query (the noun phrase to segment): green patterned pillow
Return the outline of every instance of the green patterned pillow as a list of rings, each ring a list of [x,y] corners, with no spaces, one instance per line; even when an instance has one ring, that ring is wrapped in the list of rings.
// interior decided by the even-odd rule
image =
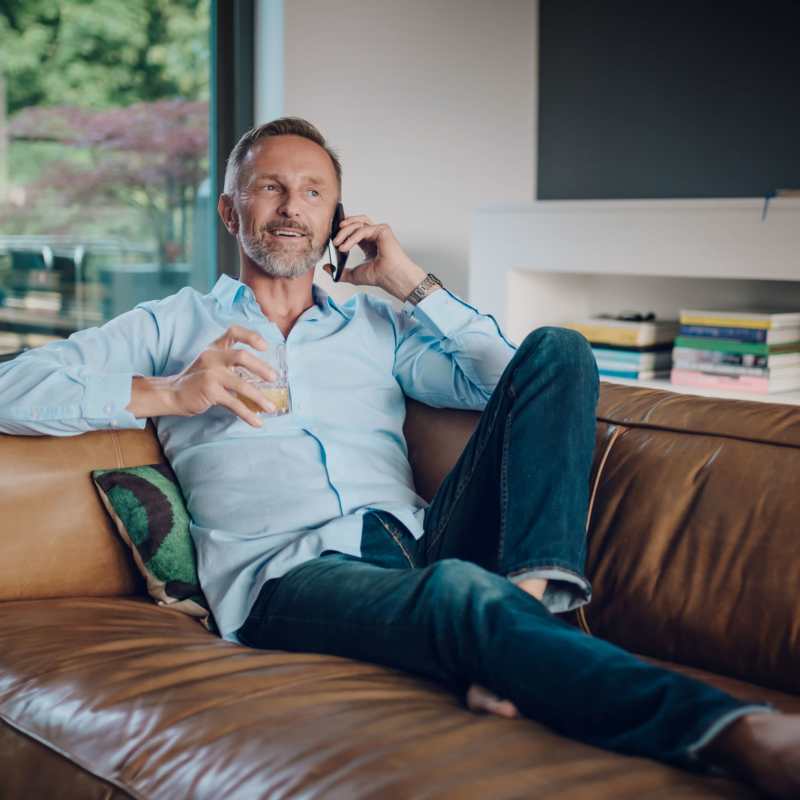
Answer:
[[[152,465],[91,471],[92,477],[102,500],[120,535],[131,550],[135,563],[146,581],[149,594],[157,603],[196,617],[210,630],[214,628],[208,605],[200,587],[197,571],[195,548],[189,531],[189,517],[177,479],[168,464],[160,463]]]

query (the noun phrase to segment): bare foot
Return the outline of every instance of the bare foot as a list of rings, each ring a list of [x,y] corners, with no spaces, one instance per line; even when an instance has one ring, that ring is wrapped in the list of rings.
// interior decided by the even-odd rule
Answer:
[[[722,767],[765,792],[768,797],[795,800],[800,796],[800,714],[758,713],[742,717],[727,727],[699,753],[705,760]]]
[[[472,684],[469,689],[466,696],[467,706],[473,711],[479,712],[483,711],[496,714],[508,718],[515,718],[520,716],[519,712],[515,705],[509,700],[503,700],[499,698],[487,689],[477,684]]]
[[[541,578],[530,578],[515,584],[524,591],[541,601],[544,595],[547,584],[547,579]]]

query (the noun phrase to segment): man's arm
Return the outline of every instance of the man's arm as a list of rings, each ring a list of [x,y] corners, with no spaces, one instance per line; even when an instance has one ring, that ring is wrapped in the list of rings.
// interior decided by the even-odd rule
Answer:
[[[13,360],[0,365],[0,432],[22,435],[43,434],[61,436],[75,435],[86,431],[111,428],[145,428],[146,418],[137,418],[127,407],[131,399],[133,375],[153,376],[160,367],[159,328],[151,311],[137,308],[119,316],[102,326],[79,331],[66,339],[24,352]]]
[[[415,307],[406,302],[398,322],[398,338],[395,356],[395,374],[405,394],[431,406],[483,410],[506,367],[517,349],[503,334],[493,317],[481,314],[447,289],[440,289],[427,296]]]
[[[367,257],[367,261],[342,273],[341,281],[354,284],[378,286],[404,302],[404,313],[393,318],[397,339],[394,373],[406,395],[432,406],[482,410],[517,348],[504,337],[492,316],[483,315],[445,289],[436,289],[415,306],[406,300],[407,296],[428,274],[405,254],[389,225],[375,224],[367,215],[354,215],[344,219],[333,243],[339,250],[348,251],[358,244]],[[324,267],[331,275],[334,269],[331,263]]]
[[[266,411],[274,411],[274,405],[233,370],[243,367],[267,380],[275,378],[272,369],[251,353],[234,347],[239,342],[264,350],[265,341],[253,331],[233,326],[216,339],[190,364],[175,375],[161,376],[167,357],[164,329],[176,321],[161,313],[159,321],[148,303],[122,315],[103,326],[77,332],[68,339],[26,352],[0,367],[0,434],[68,436],[106,428],[144,428],[148,417],[165,415],[190,416],[203,413],[214,404],[224,406],[254,427],[261,427],[261,420],[239,399],[244,396]]]

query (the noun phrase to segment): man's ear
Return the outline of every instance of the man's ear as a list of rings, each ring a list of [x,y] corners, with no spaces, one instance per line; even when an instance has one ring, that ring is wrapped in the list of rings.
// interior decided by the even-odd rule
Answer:
[[[236,236],[239,230],[239,215],[234,207],[233,200],[230,195],[223,193],[219,195],[218,208],[218,212],[226,228],[231,235]]]

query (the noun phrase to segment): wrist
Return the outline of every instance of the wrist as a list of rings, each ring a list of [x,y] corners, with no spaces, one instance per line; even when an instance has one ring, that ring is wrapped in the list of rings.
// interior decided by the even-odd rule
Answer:
[[[442,287],[442,282],[436,276],[428,272],[424,279],[405,297],[404,302],[410,303],[411,305],[416,306],[430,295]]]
[[[177,410],[172,377],[155,377],[133,376],[131,390],[131,400],[126,409],[137,418],[153,417],[176,414]]]
[[[412,264],[410,268],[403,273],[398,279],[390,292],[396,298],[404,302],[406,298],[425,278],[428,273],[416,264]]]

